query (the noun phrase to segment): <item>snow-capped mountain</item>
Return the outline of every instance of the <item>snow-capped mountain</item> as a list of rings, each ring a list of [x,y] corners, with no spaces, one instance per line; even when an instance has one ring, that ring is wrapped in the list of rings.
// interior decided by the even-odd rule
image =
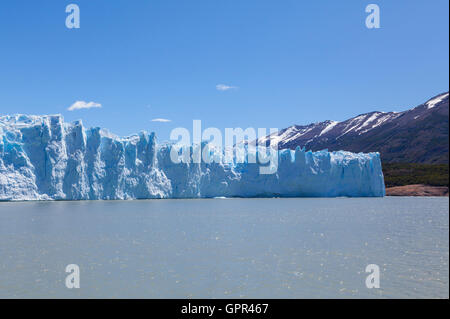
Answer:
[[[439,95],[412,109],[402,112],[372,112],[360,115],[341,122],[327,120],[322,122],[302,126],[294,125],[280,131],[276,134],[267,136],[258,140],[258,145],[267,145],[269,141],[278,142],[279,149],[289,148],[294,149],[298,146],[315,151],[323,149],[336,150],[343,150],[355,152],[369,152],[376,151],[381,153],[381,158],[386,162],[448,163],[449,103],[449,92]]]

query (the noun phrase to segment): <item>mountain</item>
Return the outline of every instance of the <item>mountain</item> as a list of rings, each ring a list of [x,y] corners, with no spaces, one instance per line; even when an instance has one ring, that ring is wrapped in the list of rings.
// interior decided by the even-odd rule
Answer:
[[[359,115],[341,122],[331,121],[326,121],[303,126],[295,125],[282,130],[275,134],[267,136],[258,140],[258,145],[267,145],[270,140],[277,140],[279,149],[294,149],[298,146],[315,151],[325,149],[332,151],[341,150],[356,152],[380,152],[382,161],[387,163],[392,162],[441,164],[449,163],[449,92],[434,97],[426,102],[412,109],[402,112],[373,112]]]

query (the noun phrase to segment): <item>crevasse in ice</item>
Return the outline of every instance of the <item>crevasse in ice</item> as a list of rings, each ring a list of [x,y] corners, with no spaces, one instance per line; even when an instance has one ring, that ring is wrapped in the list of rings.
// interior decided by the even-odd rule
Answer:
[[[299,149],[278,151],[278,170],[273,174],[260,174],[260,165],[255,163],[222,162],[218,163],[174,163],[170,156],[172,144],[157,144],[155,135],[143,132],[138,135],[122,138],[113,135],[99,128],[84,129],[81,121],[67,124],[60,115],[44,116],[15,115],[0,117],[0,200],[98,200],[169,198],[255,197],[288,197],[385,196],[385,189],[379,153],[357,154],[343,151],[333,152],[324,151],[314,152]]]

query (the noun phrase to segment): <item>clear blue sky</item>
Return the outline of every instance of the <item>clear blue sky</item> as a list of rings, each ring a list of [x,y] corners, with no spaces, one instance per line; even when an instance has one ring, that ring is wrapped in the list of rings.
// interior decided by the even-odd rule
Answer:
[[[449,82],[449,4],[447,0],[419,1],[368,1],[232,0],[201,0],[189,1],[157,0],[83,0],[33,1],[15,0],[0,2],[0,114],[24,113],[29,114],[63,114],[67,122],[82,118],[86,125],[106,127],[116,134],[127,135],[142,130],[155,131],[161,139],[167,139],[172,128],[181,126],[191,128],[193,119],[202,119],[204,127],[284,127],[329,119],[342,120],[368,111],[400,111],[416,105],[435,95],[448,90]],[[79,4],[81,12],[81,29],[65,28],[65,7],[71,3]],[[381,11],[381,29],[367,29],[365,7],[370,3],[379,4]],[[79,100],[101,103],[102,108],[68,112],[67,107]],[[239,87],[228,91],[215,90],[218,83]],[[150,122],[155,118],[171,119],[169,123]]]

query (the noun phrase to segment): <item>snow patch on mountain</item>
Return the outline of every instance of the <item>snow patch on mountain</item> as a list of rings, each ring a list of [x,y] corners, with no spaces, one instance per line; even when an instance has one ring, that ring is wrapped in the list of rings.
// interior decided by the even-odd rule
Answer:
[[[335,121],[329,121],[329,123],[321,132],[318,136],[321,136],[334,128],[339,122]]]
[[[430,109],[434,107],[441,102],[450,95],[449,94],[448,92],[430,100],[426,103],[427,108]]]

